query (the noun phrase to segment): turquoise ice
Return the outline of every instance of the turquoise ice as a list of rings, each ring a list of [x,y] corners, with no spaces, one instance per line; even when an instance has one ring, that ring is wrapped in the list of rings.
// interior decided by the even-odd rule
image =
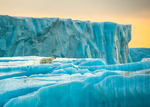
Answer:
[[[20,17],[2,16],[1,14],[0,19],[0,56],[8,57],[15,56],[47,56],[45,57],[54,56],[58,57],[77,58],[104,58],[107,64],[126,63],[132,61],[129,54],[128,43],[131,39],[131,25],[123,25],[111,22],[100,22],[102,23],[97,22],[81,21],[68,19],[52,18],[38,18]]]
[[[0,15],[0,107],[150,107],[150,62],[149,49],[129,49],[128,44],[131,39],[131,25],[123,25],[111,22],[105,22],[97,23],[99,22],[81,21],[68,19],[52,18],[43,18],[21,17],[15,17]],[[41,64],[39,63],[42,58],[50,57],[55,55],[56,59],[50,64]]]
[[[113,107],[122,106],[120,107],[129,106],[150,106],[150,101],[149,97],[150,95],[150,59],[144,59],[140,62],[137,62],[125,64],[121,64],[107,65],[103,59],[91,58],[83,58],[79,59],[75,58],[58,58],[54,60],[52,64],[39,64],[39,62],[42,57],[36,57],[33,56],[29,57],[12,57],[0,58],[0,102],[0,106],[9,107],[28,107],[26,106],[35,107],[40,107],[38,106],[47,107],[93,107],[100,107],[109,106]]]

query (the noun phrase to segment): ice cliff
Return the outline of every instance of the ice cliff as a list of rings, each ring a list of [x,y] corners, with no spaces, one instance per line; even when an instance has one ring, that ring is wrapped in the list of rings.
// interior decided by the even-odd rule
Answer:
[[[13,17],[0,15],[0,56],[6,57],[13,56],[54,56],[58,57],[77,58],[104,58],[107,64],[126,63],[131,61],[128,48],[128,43],[131,38],[131,25],[122,25],[115,23],[109,22],[105,22],[99,23],[95,22],[81,21],[68,19],[50,18],[39,18]]]
[[[149,51],[146,51],[147,49],[136,49],[130,49],[130,53],[129,55],[128,43],[131,38],[131,25],[122,25],[110,22],[104,22],[100,23],[67,19],[51,18],[34,18],[16,17],[4,16],[0,15],[0,57],[0,68],[0,107],[150,107],[150,59],[145,57],[149,57]],[[55,56],[57,57],[52,63],[40,64],[41,56]],[[11,57],[13,56],[21,56],[19,57]],[[130,62],[132,60],[135,62]]]
[[[130,55],[133,62],[137,62],[142,60],[144,58],[150,58],[150,48],[130,48]]]

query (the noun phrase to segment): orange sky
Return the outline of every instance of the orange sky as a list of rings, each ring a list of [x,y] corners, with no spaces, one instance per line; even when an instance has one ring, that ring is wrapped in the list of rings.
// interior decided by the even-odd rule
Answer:
[[[0,0],[0,15],[22,16],[31,17],[53,17],[66,18],[70,18],[80,20],[89,20],[93,22],[97,22],[110,21],[115,22],[121,24],[132,24],[132,38],[130,44],[129,42],[129,47],[149,47],[150,49],[150,0]]]

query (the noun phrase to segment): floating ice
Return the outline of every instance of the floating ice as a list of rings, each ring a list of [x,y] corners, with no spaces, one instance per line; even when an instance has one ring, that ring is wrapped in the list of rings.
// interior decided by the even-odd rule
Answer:
[[[107,65],[104,59],[86,58],[79,59],[71,58],[73,59],[67,58],[58,58],[54,60],[52,64],[39,64],[39,62],[42,57],[18,57],[10,58],[0,58],[0,102],[0,106],[9,107],[28,107],[26,106],[34,107],[38,106],[47,107],[93,107],[109,106],[113,107],[120,106],[122,107],[127,106],[150,106],[150,98],[149,100],[150,94],[150,59],[145,59],[140,62],[129,63],[127,64],[123,64]],[[129,72],[127,76],[126,72]],[[11,63],[14,62],[14,64]]]
[[[0,60],[0,107],[42,107],[150,107],[150,59],[144,59],[149,53],[144,50],[145,54],[141,53],[139,57],[137,50],[132,49],[129,55],[128,43],[131,38],[131,25],[122,25],[110,22],[94,23],[86,21],[77,21],[69,19],[49,18],[36,18],[14,17],[0,15],[0,56],[4,56]],[[57,58],[50,64],[39,64],[40,60],[44,57],[49,57],[51,56],[56,56]],[[13,56],[21,56],[19,57],[11,57]],[[38,56],[44,56],[42,57],[36,57]],[[29,57],[22,57],[27,56]]]

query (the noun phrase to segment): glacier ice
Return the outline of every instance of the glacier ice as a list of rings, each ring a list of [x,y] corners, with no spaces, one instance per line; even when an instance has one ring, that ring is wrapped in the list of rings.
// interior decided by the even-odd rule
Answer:
[[[50,18],[15,17],[0,15],[0,107],[52,107],[150,107],[150,61],[148,49],[128,49],[128,43],[131,39],[131,25],[122,25],[110,22],[104,22],[100,23],[96,22],[82,21],[68,19]],[[57,58],[50,64],[40,64],[40,59],[51,56],[56,56]]]
[[[143,59],[143,61],[124,64],[107,65],[104,59],[94,58],[58,58],[54,60],[52,64],[39,64],[40,60],[44,57],[31,56],[29,57],[4,57],[0,58],[0,106],[9,107],[36,107],[40,106],[45,107],[105,107],[103,106],[110,107],[127,107],[131,106],[138,107],[144,106],[146,107],[150,106],[150,71],[150,59]],[[131,71],[127,77],[125,73]]]
[[[100,23],[96,22],[82,21],[68,19],[50,18],[39,18],[19,17],[15,17],[0,15],[0,56],[8,57],[13,56],[47,56],[45,57],[54,56],[58,57],[77,58],[104,58],[107,64],[126,63],[131,61],[128,48],[128,43],[131,38],[131,25],[121,25],[116,23],[108,22],[104,22]]]
[[[150,58],[150,48],[130,48],[130,55],[133,62],[137,62],[142,60],[144,58]]]

